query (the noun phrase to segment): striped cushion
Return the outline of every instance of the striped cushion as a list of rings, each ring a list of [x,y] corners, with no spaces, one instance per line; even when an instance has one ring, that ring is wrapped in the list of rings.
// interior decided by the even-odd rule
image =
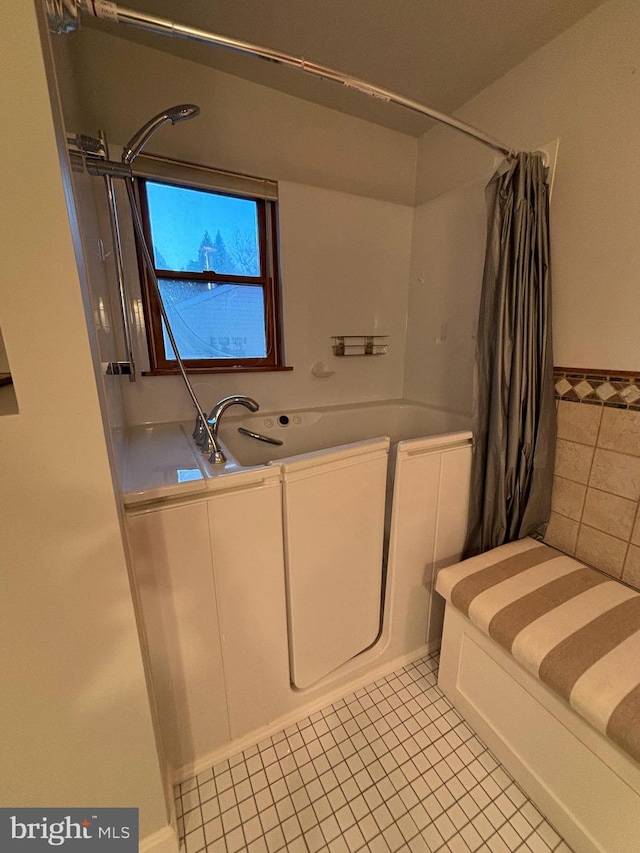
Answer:
[[[565,700],[582,716],[635,759],[640,762],[640,593],[548,546],[527,538],[503,546],[440,571],[436,586],[438,592],[477,627],[510,652],[517,661]]]

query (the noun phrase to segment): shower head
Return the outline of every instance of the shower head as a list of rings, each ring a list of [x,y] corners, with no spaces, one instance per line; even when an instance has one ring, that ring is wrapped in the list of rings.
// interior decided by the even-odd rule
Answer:
[[[131,164],[158,128],[168,122],[172,124],[195,117],[199,114],[200,109],[197,105],[189,104],[183,104],[171,107],[155,116],[142,126],[123,149],[122,162],[127,165]]]

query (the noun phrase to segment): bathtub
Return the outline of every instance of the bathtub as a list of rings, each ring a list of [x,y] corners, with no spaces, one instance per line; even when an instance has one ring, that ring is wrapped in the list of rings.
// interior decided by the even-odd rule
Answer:
[[[359,405],[285,409],[248,415],[239,408],[224,416],[219,434],[228,458],[225,465],[211,466],[193,444],[190,425],[143,426],[130,435],[125,503],[127,534],[164,748],[178,780],[203,769],[439,645],[443,608],[433,589],[437,568],[458,561],[465,536],[470,475],[471,437],[465,417],[403,400]],[[237,432],[239,427],[282,441],[281,445],[266,444]]]
[[[229,410],[222,421],[219,435],[230,456],[242,466],[260,465],[288,457],[382,436],[389,436],[392,446],[403,440],[470,429],[470,417],[417,403],[398,400],[378,402],[309,408],[287,408],[248,415],[237,415],[232,413],[244,411],[239,408]],[[258,433],[284,443],[277,446],[260,442],[237,432],[239,427]]]

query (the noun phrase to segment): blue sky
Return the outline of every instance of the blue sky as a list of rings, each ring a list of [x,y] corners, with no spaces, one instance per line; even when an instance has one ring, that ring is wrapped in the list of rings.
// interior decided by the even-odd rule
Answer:
[[[206,229],[213,240],[219,230],[227,246],[231,245],[236,231],[245,232],[257,241],[256,203],[250,200],[234,198],[197,190],[191,190],[164,184],[153,183],[149,181],[147,187],[153,244],[163,255],[171,269],[184,269],[189,261],[196,258],[203,233]]]

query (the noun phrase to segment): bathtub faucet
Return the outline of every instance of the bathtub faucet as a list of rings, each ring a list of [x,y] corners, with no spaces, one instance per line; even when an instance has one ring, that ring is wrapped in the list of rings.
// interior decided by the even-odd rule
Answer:
[[[213,408],[208,416],[208,420],[213,438],[213,446],[204,428],[199,430],[200,424],[196,425],[194,436],[203,453],[211,453],[209,461],[214,464],[223,464],[226,460],[224,454],[219,445],[218,434],[220,420],[224,412],[233,405],[243,405],[252,412],[258,412],[259,404],[252,398],[242,395],[231,395],[220,400]]]

